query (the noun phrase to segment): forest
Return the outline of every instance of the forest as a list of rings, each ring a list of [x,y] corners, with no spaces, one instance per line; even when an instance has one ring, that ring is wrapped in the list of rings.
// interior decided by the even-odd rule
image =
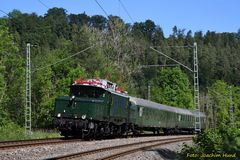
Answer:
[[[161,27],[149,19],[144,22],[126,23],[120,17],[112,15],[105,17],[101,15],[88,16],[84,13],[70,14],[64,8],[51,8],[43,15],[24,13],[18,10],[13,10],[6,16],[0,18],[0,127],[1,131],[11,126],[24,127],[25,92],[26,44],[31,42],[32,114],[32,125],[34,129],[52,128],[54,101],[56,97],[69,94],[68,88],[76,78],[98,78],[107,79],[116,83],[127,91],[129,95],[148,99],[148,86],[150,85],[151,100],[160,103],[178,107],[193,109],[193,73],[179,66],[174,66],[175,62],[161,55],[149,47],[153,47],[189,67],[193,69],[193,43],[196,42],[198,46],[200,93],[201,97],[201,110],[207,114],[209,124],[207,128],[213,128],[218,137],[223,129],[230,128],[231,131],[225,130],[224,134],[229,136],[230,140],[223,139],[219,144],[223,149],[224,144],[229,143],[233,140],[235,149],[239,149],[240,145],[239,135],[240,115],[240,29],[234,33],[209,31],[205,33],[201,31],[194,32],[173,26],[172,33],[169,37],[165,36]],[[230,121],[229,105],[234,112],[234,123]]]

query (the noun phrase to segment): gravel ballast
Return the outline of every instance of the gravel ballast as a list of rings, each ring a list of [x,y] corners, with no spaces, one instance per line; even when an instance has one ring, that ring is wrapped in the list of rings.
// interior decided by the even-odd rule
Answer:
[[[179,153],[181,150],[184,144],[190,145],[191,143],[191,141],[186,141],[188,142],[178,142],[171,144],[167,144],[162,146],[156,147],[146,150],[139,152],[134,153],[130,155],[125,156],[117,159],[116,160],[152,160],[169,160],[178,159]]]
[[[163,139],[167,139],[169,136],[154,136],[156,137],[145,137],[131,138],[115,139],[107,140],[89,141],[85,141],[69,143],[64,144],[48,145],[32,147],[27,147],[23,148],[15,149],[4,150],[0,151],[0,159],[3,160],[14,160],[12,159],[20,160],[24,159],[25,160],[32,160],[45,159],[58,156],[74,153],[86,151],[100,148],[126,144],[139,142],[144,141]],[[167,150],[173,151],[177,153],[182,143],[183,142],[175,144],[167,145],[157,148],[157,150],[153,149],[151,149],[147,151],[141,152],[137,152],[131,155],[124,157],[124,159],[129,159],[129,160],[134,158],[138,159],[139,155],[142,159],[148,159],[151,157],[156,157],[152,159],[154,159],[161,157],[160,153],[164,154],[165,152],[162,147],[168,146]],[[180,136],[170,136],[171,138],[176,138]],[[94,157],[91,158],[96,159],[100,157],[92,158]],[[182,137],[187,137],[185,136],[181,136]],[[174,150],[169,150],[172,149]]]

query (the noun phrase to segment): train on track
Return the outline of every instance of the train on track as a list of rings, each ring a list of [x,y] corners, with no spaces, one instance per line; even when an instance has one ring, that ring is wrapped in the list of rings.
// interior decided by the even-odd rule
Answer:
[[[84,138],[88,137],[92,137],[96,138],[109,136],[116,137],[127,135],[130,133],[136,135],[143,133],[145,131],[150,131],[154,133],[164,132],[164,134],[175,134],[184,132],[193,133],[195,128],[195,119],[200,113],[201,127],[202,131],[205,127],[205,116],[203,112],[198,113],[191,110],[183,109],[159,104],[151,101],[129,96],[126,92],[118,88],[116,84],[104,79],[88,79],[84,80],[80,79],[75,81],[70,87],[70,95],[56,98],[55,102],[54,121],[55,125],[59,130],[63,136],[67,137],[71,136]]]

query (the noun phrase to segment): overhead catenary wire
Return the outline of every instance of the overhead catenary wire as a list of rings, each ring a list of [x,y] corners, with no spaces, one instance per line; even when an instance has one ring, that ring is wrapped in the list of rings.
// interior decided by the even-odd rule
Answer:
[[[157,50],[152,47],[149,48],[160,54],[164,56],[177,63],[190,71],[192,72],[194,71],[187,66],[181,63],[167,55]]]
[[[97,0],[94,1],[97,3],[97,4],[108,18],[109,18],[109,16],[107,12],[105,10]]]
[[[129,13],[125,6],[121,0],[119,0],[119,2],[126,13],[134,25],[134,20],[133,19]]]
[[[140,68],[144,68],[157,67],[176,67],[181,65],[177,64],[166,64],[164,65],[142,65],[138,67]]]
[[[109,22],[110,31],[111,29],[113,36],[113,40],[115,38],[114,31],[112,25],[113,24],[114,24],[113,20],[111,19],[106,11],[102,6],[97,0],[94,0],[104,13],[109,20],[110,24]]]
[[[44,3],[40,0],[37,1],[42,4],[42,5],[48,9],[50,9],[50,7],[49,7]]]
[[[9,14],[2,10],[0,10],[0,12],[1,12],[8,16],[9,17],[10,17]]]
[[[96,45],[92,45],[92,46],[86,48],[74,54],[72,54],[72,55],[62,59],[58,61],[51,64],[49,64],[43,67],[38,68],[34,70],[33,71],[32,73],[46,68],[50,67],[59,63],[73,57],[90,49],[94,47]]]
[[[115,25],[114,24],[114,21],[111,19],[106,11],[102,6],[97,0],[94,1],[97,3],[97,4],[101,9],[107,17],[109,19],[110,23],[110,28],[113,34],[114,39],[115,38],[114,31],[114,30],[111,24]],[[130,18],[134,24],[134,21],[127,10],[125,6],[124,8],[124,4],[121,2],[120,1],[122,8],[123,6],[124,10]]]
[[[157,50],[152,47],[149,48],[161,54],[162,55],[163,55],[168,58],[175,62],[181,66],[182,66],[192,72],[194,71],[187,66],[179,62],[163,53]],[[133,18],[132,18],[124,5],[121,0],[119,0],[120,3],[122,7],[127,14],[131,20],[134,25],[134,21]],[[101,4],[96,0],[95,1],[105,14],[112,23],[114,24],[114,22],[112,22],[112,21],[109,17],[107,13],[104,8],[100,5]],[[187,47],[191,48],[194,46],[187,45],[185,46],[176,46],[176,48],[187,48]],[[142,36],[144,35],[141,30],[140,32]],[[167,46],[171,48],[175,46]],[[111,23],[110,26],[110,27],[112,31],[113,31],[111,27]],[[114,38],[114,35],[113,36]]]
[[[164,48],[193,48],[195,46],[189,45],[179,46],[175,45],[177,46],[165,45]],[[163,46],[151,46],[154,47],[159,47],[159,48]]]

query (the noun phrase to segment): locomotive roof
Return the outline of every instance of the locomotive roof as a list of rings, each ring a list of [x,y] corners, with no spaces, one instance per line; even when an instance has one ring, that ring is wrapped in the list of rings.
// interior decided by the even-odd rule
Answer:
[[[199,112],[197,112],[193,110],[194,111],[190,111],[196,116],[198,116],[198,114]],[[200,112],[200,118],[201,117],[206,117],[206,115],[202,112]]]
[[[74,81],[73,85],[88,86],[96,87],[97,88],[101,88],[112,93],[127,96],[127,92],[125,91],[121,88],[117,86],[117,84],[107,80],[103,79],[78,79]]]
[[[123,93],[119,93],[115,91],[107,89],[108,88],[98,87],[100,86],[90,85],[78,84],[74,84],[71,86],[80,86],[93,87],[105,90],[106,91],[111,93],[112,94],[113,94],[127,98],[129,98],[129,96],[127,94]]]
[[[187,109],[178,108],[165,105],[154,102],[147,100],[139,98],[134,97],[130,97],[130,101],[134,103],[136,105],[145,106],[151,108],[167,111],[183,114],[188,115],[197,115],[197,112],[196,111],[192,111]],[[200,112],[200,116],[204,116],[204,114]]]

